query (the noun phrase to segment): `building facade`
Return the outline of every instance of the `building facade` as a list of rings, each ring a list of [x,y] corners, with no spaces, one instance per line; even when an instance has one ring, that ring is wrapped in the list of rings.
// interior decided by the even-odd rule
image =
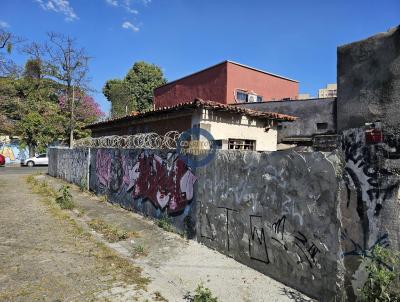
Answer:
[[[98,137],[116,135],[132,135],[140,133],[155,133],[163,135],[170,131],[174,131],[183,132],[192,128],[201,128],[206,130],[212,135],[214,140],[220,149],[228,149],[262,151],[277,151],[277,128],[278,122],[286,121],[287,122],[296,120],[292,116],[270,112],[262,112],[249,109],[226,105],[214,102],[196,99],[193,101],[180,104],[135,115],[128,116],[98,123],[87,126],[92,132],[92,137]]]
[[[327,84],[326,88],[322,88],[318,90],[318,98],[329,98],[336,97],[337,95],[337,84]]]
[[[234,62],[230,61],[226,61],[171,82],[159,87],[154,90],[154,105],[156,109],[170,106],[189,101],[198,98],[210,100],[224,104],[230,104],[267,101],[271,100],[296,99],[298,95],[298,81],[264,71]]]

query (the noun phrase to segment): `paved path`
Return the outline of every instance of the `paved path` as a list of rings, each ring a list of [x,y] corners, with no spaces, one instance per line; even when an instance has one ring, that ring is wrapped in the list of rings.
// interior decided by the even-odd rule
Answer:
[[[0,195],[0,301],[6,300],[1,297],[11,297],[10,301],[32,301],[41,299],[45,301],[83,301],[92,299],[96,301],[101,298],[108,301],[158,301],[160,295],[170,301],[189,301],[184,298],[188,291],[192,292],[202,282],[221,301],[310,301],[310,299],[262,274],[193,241],[188,241],[175,234],[165,232],[150,221],[136,214],[99,200],[91,194],[79,192],[77,188],[72,190],[77,209],[69,213],[79,225],[86,226],[91,219],[101,219],[122,229],[140,234],[134,238],[106,245],[118,252],[123,257],[130,258],[134,265],[143,269],[142,275],[151,279],[146,291],[135,289],[135,279],[127,280],[115,273],[112,266],[103,263],[104,259],[89,256],[96,252],[96,244],[85,236],[76,236],[70,223],[54,216],[45,204],[39,201],[39,196],[30,194],[22,174],[0,172],[0,191],[8,193]],[[63,182],[47,176],[46,180],[53,188],[59,188]],[[133,257],[131,252],[139,247],[144,250],[146,255]],[[100,235],[92,232],[95,239],[102,240]]]

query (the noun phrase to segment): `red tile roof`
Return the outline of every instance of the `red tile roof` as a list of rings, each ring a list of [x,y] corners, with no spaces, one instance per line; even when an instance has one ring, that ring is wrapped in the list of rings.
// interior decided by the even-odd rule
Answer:
[[[263,119],[270,119],[282,121],[294,121],[296,117],[288,115],[271,112],[267,112],[254,110],[240,107],[223,104],[212,101],[204,100],[198,98],[190,102],[186,102],[167,107],[163,107],[145,112],[141,113],[133,112],[129,115],[122,117],[112,119],[88,125],[84,128],[94,128],[98,126],[107,125],[115,122],[133,120],[131,121],[138,120],[145,117],[152,116],[178,111],[184,109],[194,109],[202,107],[203,108],[216,111],[222,111],[231,113],[236,114],[240,114],[252,117]]]

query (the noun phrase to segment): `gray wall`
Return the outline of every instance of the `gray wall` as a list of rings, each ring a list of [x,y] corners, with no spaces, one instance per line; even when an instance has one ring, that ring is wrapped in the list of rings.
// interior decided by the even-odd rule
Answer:
[[[295,116],[299,118],[294,122],[281,122],[282,128],[278,130],[278,142],[284,141],[288,137],[311,137],[317,134],[329,134],[336,133],[336,102],[335,98],[328,98],[326,99],[314,99],[306,100],[284,101],[275,101],[259,103],[248,103],[239,105],[239,106],[254,110],[276,112]],[[327,123],[326,129],[317,129],[317,123]]]
[[[264,153],[227,151],[218,153],[214,161],[205,168],[197,171],[198,178],[196,199],[198,207],[197,238],[200,242],[225,254],[276,279],[322,300],[331,300],[336,294],[341,274],[340,270],[339,221],[339,195],[341,183],[337,176],[342,173],[338,164],[339,159],[336,154],[283,152]]]
[[[342,150],[345,163],[343,177],[346,188],[341,197],[341,241],[344,263],[346,271],[344,288],[350,300],[354,300],[357,293],[356,289],[361,287],[365,280],[364,268],[361,263],[361,256],[367,258],[372,257],[373,248],[377,245],[391,248],[395,250],[400,250],[400,226],[399,222],[400,212],[399,188],[400,178],[398,171],[393,167],[400,167],[400,160],[392,157],[385,143],[370,144],[365,141],[365,128],[356,128],[344,131],[343,136]]]
[[[60,178],[77,185],[87,187],[88,185],[89,154],[90,150],[87,148],[77,148],[73,150],[66,148],[61,148],[51,147],[48,152],[49,162],[48,172],[51,176]]]
[[[400,249],[400,229],[399,176],[396,171],[400,160],[392,157],[384,143],[368,144],[365,140],[365,128],[347,130],[342,136],[342,148],[330,153],[285,151],[269,152],[217,151],[216,156],[207,166],[191,170],[174,151],[148,150],[122,150],[111,148],[89,149],[50,149],[49,174],[78,184],[87,172],[87,163],[90,158],[90,189],[98,194],[107,195],[110,202],[119,204],[123,207],[156,218],[167,217],[176,229],[192,238],[253,268],[322,301],[339,301],[344,293],[352,301],[356,300],[357,288],[361,287],[365,280],[364,268],[361,263],[362,257],[371,257],[373,248],[377,245]]]
[[[191,219],[194,191],[194,185],[196,178],[192,170],[188,168],[175,152],[132,149],[131,150],[103,149],[91,149],[90,168],[90,189],[100,195],[107,195],[110,202],[119,204],[126,209],[135,211],[154,218],[161,218],[166,216],[177,230],[187,234],[190,238],[194,237],[194,224]]]
[[[378,120],[382,121],[385,128],[397,128],[399,123],[400,109],[400,28],[398,27],[387,32],[376,35],[364,40],[338,47],[338,105],[338,130],[360,127],[369,122],[373,122]]]

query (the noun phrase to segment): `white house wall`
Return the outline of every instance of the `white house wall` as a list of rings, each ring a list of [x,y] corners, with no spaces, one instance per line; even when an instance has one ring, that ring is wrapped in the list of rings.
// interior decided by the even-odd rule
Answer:
[[[277,131],[276,126],[271,126],[267,132],[266,129],[266,122],[256,119],[250,118],[245,116],[228,114],[223,112],[219,112],[207,110],[203,110],[202,116],[200,120],[200,127],[209,131],[213,136],[215,140],[239,139],[254,140],[256,141],[256,151],[277,151]]]

